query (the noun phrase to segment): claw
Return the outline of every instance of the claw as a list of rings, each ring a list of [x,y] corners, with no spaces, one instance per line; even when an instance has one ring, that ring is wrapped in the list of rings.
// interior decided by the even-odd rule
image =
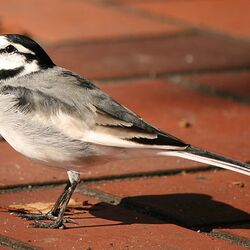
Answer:
[[[79,223],[76,222],[72,219],[68,218],[64,218],[63,221],[65,223],[70,223],[78,225]]]
[[[64,224],[63,223],[59,221],[55,221],[51,223],[48,223],[39,221],[35,221],[33,224],[33,227],[38,228],[63,228],[61,229],[65,228]]]
[[[16,213],[16,215],[27,220],[34,220],[33,226],[36,227],[40,227],[45,228],[43,227],[50,228],[57,228],[61,227],[60,224],[66,223],[79,224],[70,218],[63,218],[62,222],[61,223],[57,221],[58,219],[58,217],[54,216],[50,213],[44,214],[40,213],[42,214],[23,213]],[[50,220],[55,222],[50,223],[42,222],[39,220]],[[64,229],[64,226],[63,227]]]

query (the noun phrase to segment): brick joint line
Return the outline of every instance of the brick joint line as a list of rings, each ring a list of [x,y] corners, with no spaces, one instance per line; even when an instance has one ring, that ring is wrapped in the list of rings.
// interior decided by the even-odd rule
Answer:
[[[193,76],[205,74],[209,73],[211,74],[230,73],[234,72],[238,73],[243,72],[250,72],[250,67],[241,66],[232,68],[209,70],[205,69],[193,70],[189,71],[177,72],[161,73],[157,73],[153,76],[147,75],[142,75],[122,77],[106,79],[95,79],[99,84],[114,83],[120,83],[124,82],[128,83],[128,81],[147,80],[153,80],[157,79],[159,80],[163,80],[167,79],[172,83],[179,87],[185,87],[191,89],[195,91],[199,91],[208,95],[218,96],[224,99],[229,99],[235,102],[250,105],[250,97],[245,97],[231,93],[228,91],[224,90],[214,87],[202,85],[198,83],[187,80],[182,79],[182,77]]]
[[[181,174],[186,173],[186,174],[193,173],[198,173],[216,171],[226,171],[226,170],[212,166],[206,166],[198,167],[200,166],[196,167],[192,167],[183,169],[163,170],[156,171],[152,172],[142,172],[125,174],[121,175],[105,176],[93,178],[81,178],[81,183],[87,184],[94,183],[99,183],[111,181],[116,181],[129,180],[150,178],[164,176],[172,176]],[[0,187],[0,193],[14,192],[31,191],[31,190],[44,189],[60,187],[65,184],[66,184],[66,181],[51,181],[53,182],[38,183],[40,184],[35,183],[21,184],[8,186],[4,187]]]
[[[217,230],[213,230],[213,231],[207,234],[207,235],[224,240],[247,248],[250,248],[250,239],[244,238],[245,237],[240,237],[230,233],[222,231]]]
[[[131,43],[141,41],[152,40],[173,39],[182,37],[197,36],[200,34],[195,30],[190,29],[188,30],[182,31],[178,31],[174,33],[166,33],[150,35],[136,36],[128,36],[105,38],[105,39],[100,38],[84,40],[80,39],[68,40],[64,40],[60,42],[50,43],[44,43],[42,44],[47,45],[47,48],[51,49],[58,48],[69,47],[73,46],[76,47],[84,45],[88,46],[108,44]]]
[[[191,22],[184,20],[181,19],[177,17],[174,17],[157,13],[153,13],[146,10],[136,8],[132,8],[121,3],[119,6],[117,3],[116,9],[120,9],[122,11],[126,11],[127,13],[131,13],[131,14],[143,17],[148,20],[157,20],[161,22],[161,23],[165,23],[176,26],[182,28],[195,30],[201,33],[208,34],[218,35],[226,38],[240,41],[245,42],[250,42],[250,39],[246,37],[240,36],[236,36],[229,33],[225,32],[222,30],[218,30],[211,28],[208,27],[204,25],[196,25]]]
[[[5,246],[13,248],[11,249],[24,250],[41,250],[41,248],[36,247],[21,241],[13,239],[9,237],[2,235],[0,235],[0,246]]]
[[[214,87],[203,85],[198,82],[195,82],[191,80],[186,80],[181,77],[177,76],[178,77],[169,77],[168,80],[174,84],[181,87],[184,87],[197,91],[207,94],[224,98],[224,99],[228,99],[239,103],[248,104],[249,106],[250,102],[250,98],[249,97],[245,97],[234,94],[226,90],[215,88],[217,87]]]
[[[153,74],[147,74],[149,73],[141,74],[132,74],[128,76],[111,77],[105,78],[96,78],[92,80],[101,84],[110,83],[118,83],[131,81],[142,80],[153,80],[160,79],[158,80],[186,76],[192,76],[206,74],[211,74],[232,73],[237,73],[246,72],[246,73],[250,72],[250,65],[243,65],[241,66],[236,66],[223,68],[215,69],[207,68],[195,69],[179,71],[165,72],[156,72]]]
[[[215,237],[229,242],[235,244],[240,245],[246,247],[250,247],[250,240],[243,237],[241,237],[214,229],[212,228],[217,228],[225,226],[232,226],[236,224],[242,223],[246,223],[245,221],[241,221],[236,223],[222,223],[210,225],[200,225],[190,226],[180,221],[176,218],[162,213],[156,209],[148,206],[146,207],[140,204],[136,204],[130,201],[125,201],[120,197],[107,193],[103,191],[92,188],[86,187],[88,186],[82,184],[79,188],[79,192],[83,195],[95,198],[102,202],[105,202],[111,205],[119,206],[129,210],[135,211],[142,214],[164,221],[167,223],[172,223],[177,225],[200,233],[205,234],[211,237]]]

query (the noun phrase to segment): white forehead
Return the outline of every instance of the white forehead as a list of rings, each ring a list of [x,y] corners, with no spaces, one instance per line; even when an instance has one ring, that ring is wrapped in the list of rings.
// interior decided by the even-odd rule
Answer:
[[[0,49],[2,49],[11,44],[12,45],[15,47],[16,47],[17,50],[24,53],[29,53],[35,55],[35,53],[22,45],[21,44],[8,41],[8,39],[4,36],[0,36]]]

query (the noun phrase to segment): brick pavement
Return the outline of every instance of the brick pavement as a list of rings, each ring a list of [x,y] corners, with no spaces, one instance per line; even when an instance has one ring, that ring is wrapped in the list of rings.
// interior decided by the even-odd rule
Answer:
[[[250,35],[248,10],[250,6],[247,0],[196,1],[126,0],[111,0],[35,1],[1,0],[0,33],[18,33],[29,34],[43,45],[56,63],[75,71],[96,82],[102,89],[158,127],[175,135],[195,145],[245,161],[250,161],[249,151],[250,145]],[[81,175],[82,181],[73,197],[67,213],[79,224],[67,224],[67,230],[49,230],[32,228],[29,221],[24,221],[8,211],[20,208],[44,211],[49,208],[61,191],[67,179],[65,171],[46,167],[32,162],[13,150],[6,142],[0,141],[0,249],[83,249],[87,250],[106,249],[250,249],[250,214],[249,177],[197,163],[180,159],[163,157],[122,160],[84,170]]]

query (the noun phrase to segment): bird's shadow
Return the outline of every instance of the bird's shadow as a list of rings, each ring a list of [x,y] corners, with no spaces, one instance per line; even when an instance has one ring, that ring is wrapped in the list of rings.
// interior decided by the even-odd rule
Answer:
[[[100,225],[93,225],[72,226],[75,227],[94,227],[119,225],[138,224],[177,224],[189,228],[208,232],[215,228],[250,228],[249,224],[250,220],[250,214],[244,211],[227,204],[220,201],[213,200],[211,196],[202,194],[192,193],[183,193],[181,194],[159,195],[152,195],[136,196],[123,198],[118,205],[112,205],[104,202],[98,203],[89,207],[88,211],[95,218],[100,218],[114,222],[110,224]]]

